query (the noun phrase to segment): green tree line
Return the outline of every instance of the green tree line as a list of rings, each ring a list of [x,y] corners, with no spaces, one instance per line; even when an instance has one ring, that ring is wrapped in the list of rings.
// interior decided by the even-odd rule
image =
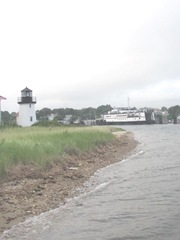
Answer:
[[[66,115],[72,115],[72,121],[79,119],[83,121],[86,120],[93,120],[99,118],[101,115],[106,113],[112,109],[112,107],[111,106],[107,104],[108,105],[102,105],[96,108],[90,107],[81,109],[65,108],[58,108],[54,109],[46,108],[46,107],[40,110],[37,110],[36,112],[37,120],[40,121],[47,121],[49,116],[52,114],[56,115],[55,116],[54,121],[60,121],[64,119]],[[2,123],[8,125],[12,125],[16,124],[16,112],[10,113],[7,111],[2,112]]]
[[[106,113],[112,109],[111,105],[107,104],[108,105],[102,105],[96,108],[90,107],[81,109],[65,108],[57,108],[55,109],[45,108],[36,111],[37,120],[40,121],[46,121],[51,114],[55,114],[55,121],[60,121],[64,119],[66,115],[72,115],[72,121],[74,121],[77,119],[79,119],[83,121],[86,120],[93,120],[101,117],[101,115]],[[163,107],[160,109],[163,111],[167,111],[169,115],[169,120],[172,120],[175,124],[179,115],[180,117],[180,106],[176,105],[169,108]],[[10,113],[7,111],[2,112],[2,123],[8,125],[15,125],[16,123],[16,113],[14,112]]]

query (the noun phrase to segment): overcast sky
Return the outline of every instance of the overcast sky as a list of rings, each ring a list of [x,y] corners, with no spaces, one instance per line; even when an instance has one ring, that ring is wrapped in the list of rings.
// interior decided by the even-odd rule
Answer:
[[[156,107],[180,105],[180,0],[48,0],[7,0],[1,0],[0,6],[0,94],[8,99],[2,102],[2,111],[18,111],[17,97],[21,97],[21,90],[27,87],[33,90],[33,96],[37,97],[36,110],[48,107],[52,109],[70,107],[80,109],[86,107],[96,107],[106,104],[113,106],[127,106],[129,97],[131,107]]]

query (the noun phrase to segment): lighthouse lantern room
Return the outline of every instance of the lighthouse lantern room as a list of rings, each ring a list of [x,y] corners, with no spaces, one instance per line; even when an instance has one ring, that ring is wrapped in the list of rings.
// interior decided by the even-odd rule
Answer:
[[[26,87],[26,88],[21,91],[21,97],[18,98],[19,110],[16,121],[17,121],[17,125],[21,126],[26,127],[33,125],[36,121],[36,114],[35,110],[36,98],[32,96],[32,90]]]

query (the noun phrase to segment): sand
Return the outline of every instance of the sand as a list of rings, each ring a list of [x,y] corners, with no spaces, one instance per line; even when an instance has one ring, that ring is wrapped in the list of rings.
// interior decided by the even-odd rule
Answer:
[[[31,166],[19,166],[9,171],[7,177],[0,184],[0,236],[3,231],[8,229],[17,224],[23,222],[28,218],[56,208],[61,204],[66,202],[67,199],[75,196],[78,194],[76,190],[77,188],[82,187],[85,182],[99,169],[122,160],[130,156],[137,145],[132,133],[126,132],[118,132],[115,133],[117,137],[115,141],[97,148],[90,152],[80,155],[70,155],[63,161],[58,161],[52,165],[46,166],[46,168],[42,170],[39,169],[32,164]]]

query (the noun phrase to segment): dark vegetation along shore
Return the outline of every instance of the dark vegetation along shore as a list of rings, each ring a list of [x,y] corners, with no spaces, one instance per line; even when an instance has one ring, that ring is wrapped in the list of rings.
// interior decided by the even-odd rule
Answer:
[[[106,127],[66,128],[29,128],[1,129],[0,144],[0,223],[0,234],[14,225],[24,221],[28,218],[58,207],[60,204],[65,203],[67,199],[77,194],[76,188],[83,187],[83,183],[89,179],[95,171],[110,164],[120,161],[131,154],[137,144],[131,133]]]

